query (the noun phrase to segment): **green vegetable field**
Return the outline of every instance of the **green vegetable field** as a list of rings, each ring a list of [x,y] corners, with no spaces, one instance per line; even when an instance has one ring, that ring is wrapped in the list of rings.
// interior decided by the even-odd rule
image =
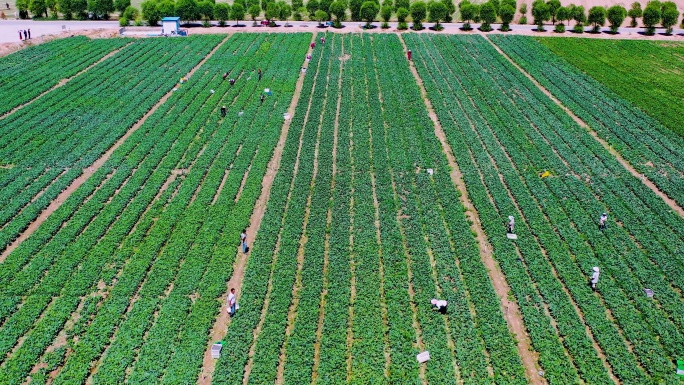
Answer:
[[[645,41],[615,43],[569,38],[541,40],[516,34],[237,33],[179,38],[93,39],[71,36],[0,57],[0,341],[0,384],[629,384],[678,384],[677,361],[684,358],[684,140],[679,134],[679,115],[661,112],[681,110],[681,81],[660,76],[660,86],[635,93],[623,84],[647,58],[606,66],[587,60],[587,51],[648,51],[655,66],[681,68],[680,49]],[[230,288],[237,289],[238,312],[228,317],[227,299]],[[445,315],[431,309],[432,298],[449,301]],[[506,237],[507,217],[514,216],[517,240]],[[594,265],[602,272],[594,290],[589,283]],[[249,252],[243,253],[239,236],[246,229]],[[219,359],[209,354],[213,343],[223,344]],[[599,230],[599,215],[608,213],[607,229]],[[429,350],[430,360],[420,364],[415,355]]]

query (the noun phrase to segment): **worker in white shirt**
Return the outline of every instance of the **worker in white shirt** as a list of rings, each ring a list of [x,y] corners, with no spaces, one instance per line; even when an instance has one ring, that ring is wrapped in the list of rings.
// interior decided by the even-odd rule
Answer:
[[[235,314],[236,310],[236,304],[237,306],[236,300],[235,289],[231,288],[228,298],[228,310],[229,314],[231,317]]]
[[[599,280],[600,271],[599,267],[595,267],[597,266],[593,267],[593,272],[591,280],[591,285],[592,289],[596,290],[596,286]]]
[[[599,230],[604,230],[606,227],[607,223],[606,223],[608,218],[607,215],[607,213],[603,213],[600,218],[599,223]]]
[[[515,220],[513,216],[509,216],[508,218],[509,220],[507,228],[509,234],[514,234],[514,230]]]
[[[447,307],[447,303],[448,304],[446,300],[439,300],[434,298],[430,301],[433,306],[433,310],[439,311],[442,314],[446,314]]]

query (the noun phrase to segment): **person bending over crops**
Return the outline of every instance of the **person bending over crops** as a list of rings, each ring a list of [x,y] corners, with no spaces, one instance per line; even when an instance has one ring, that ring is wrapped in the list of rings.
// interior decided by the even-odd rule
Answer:
[[[433,298],[431,301],[432,306],[432,310],[435,311],[435,310],[442,314],[446,314],[447,307],[448,303],[446,300],[440,300]]]

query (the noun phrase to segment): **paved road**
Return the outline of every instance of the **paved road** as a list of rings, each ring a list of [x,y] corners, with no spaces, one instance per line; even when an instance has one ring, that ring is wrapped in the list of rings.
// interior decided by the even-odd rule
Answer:
[[[19,41],[17,30],[31,29],[32,37],[37,37],[48,34],[55,34],[65,31],[70,31],[105,28],[114,29],[118,28],[118,21],[44,21],[22,20],[0,20],[0,43],[15,42]],[[511,28],[515,33],[530,34],[536,29],[536,25],[522,25],[512,24]],[[302,22],[293,21],[289,23],[296,27],[315,30],[318,23],[310,21]],[[618,29],[621,35],[635,35],[643,32],[643,28],[623,28]],[[457,33],[462,26],[460,22],[455,24],[443,24],[446,33]],[[359,22],[346,22],[343,31],[358,30],[365,23]],[[684,40],[684,29],[674,29],[673,33],[675,36],[671,39]],[[274,30],[286,32],[287,28],[282,27],[274,29],[264,27],[257,29],[265,31]],[[557,35],[552,32],[554,26],[548,25],[545,35],[550,36]],[[212,29],[206,32],[212,33],[216,32],[220,33],[223,29]],[[191,28],[189,33],[198,32],[203,28]],[[251,27],[252,21],[244,21],[240,22]],[[158,31],[159,27],[149,28],[149,31]],[[390,26],[395,29],[398,23],[392,22]],[[660,34],[665,31],[660,27],[657,32]],[[472,23],[473,28],[478,28],[479,24]],[[423,24],[427,27],[432,26],[431,22]],[[610,28],[604,27],[602,31],[607,32]],[[380,21],[373,24],[380,27]],[[497,23],[493,28],[500,28]],[[575,35],[568,32],[566,35]],[[282,26],[285,22],[279,22]]]
[[[32,37],[38,37],[42,35],[55,34],[65,31],[72,31],[88,29],[111,28],[118,28],[118,21],[65,21],[61,20],[53,21],[13,20],[0,20],[0,43],[15,42],[19,42],[18,30],[30,29]]]

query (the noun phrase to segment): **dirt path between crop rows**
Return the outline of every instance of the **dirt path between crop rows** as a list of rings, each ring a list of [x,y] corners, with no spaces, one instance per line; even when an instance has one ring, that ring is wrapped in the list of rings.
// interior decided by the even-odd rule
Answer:
[[[255,204],[246,232],[248,240],[255,240],[266,210],[266,205],[269,199],[272,186],[280,165],[285,144],[295,110],[302,92],[305,74],[300,72],[291,103],[287,111],[291,118],[284,122],[279,139],[262,181],[261,193]],[[211,384],[216,363],[216,359],[211,358],[210,349],[212,342],[225,339],[230,319],[228,313],[222,308],[212,328],[203,361],[202,369],[197,384],[206,385]],[[225,292],[221,298],[226,298],[231,287],[236,288],[236,297],[239,298],[244,279],[248,256],[239,250],[233,267],[233,275],[227,283]],[[315,34],[313,34],[311,42],[315,41]]]
[[[537,384],[544,382],[538,373],[538,366],[531,349],[529,338],[526,333],[521,314],[515,301],[509,300],[510,289],[502,272],[492,256],[492,247],[488,242],[480,221],[478,214],[468,197],[467,190],[452,150],[446,139],[446,136],[429,99],[426,90],[414,64],[410,60],[409,67],[416,80],[429,115],[434,124],[435,133],[441,144],[451,169],[450,176],[454,185],[460,191],[460,201],[466,209],[466,216],[472,224],[470,229],[475,232],[482,261],[486,267],[493,286],[500,300],[500,307],[506,321],[517,342],[517,350],[525,367],[528,380],[532,383]],[[407,47],[404,39],[400,35],[400,40],[406,51]]]
[[[0,116],[0,120],[4,119],[10,115],[23,108],[32,104],[46,94],[64,86],[65,85],[75,78],[88,71],[92,68],[110,58],[118,53],[133,43],[130,42],[120,48],[116,49],[105,55],[94,63],[88,66],[74,75],[70,77],[62,79],[55,85],[27,102],[20,105],[16,107],[4,114]]]
[[[117,149],[136,131],[143,125],[146,121],[172,94],[174,90],[170,90],[108,150],[88,168],[84,169],[82,175],[77,178],[44,209],[39,215],[15,241],[6,248],[4,252],[0,255],[0,263],[25,240],[29,238],[51,214],[55,211],[82,185],[103,166],[113,153]],[[229,34],[218,44],[194,67],[184,76],[189,78],[223,45],[230,36]]]
[[[589,125],[576,115],[531,75],[522,68],[516,63],[484,34],[481,35],[493,46],[496,51],[506,59],[527,78],[539,89],[575,121],[579,126],[583,128],[611,154],[626,170],[650,189],[659,197],[675,212],[684,219],[684,209],[677,204],[674,200],[669,197],[663,192],[650,180],[644,175],[637,172],[631,164],[621,156],[622,155],[597,134]]]

